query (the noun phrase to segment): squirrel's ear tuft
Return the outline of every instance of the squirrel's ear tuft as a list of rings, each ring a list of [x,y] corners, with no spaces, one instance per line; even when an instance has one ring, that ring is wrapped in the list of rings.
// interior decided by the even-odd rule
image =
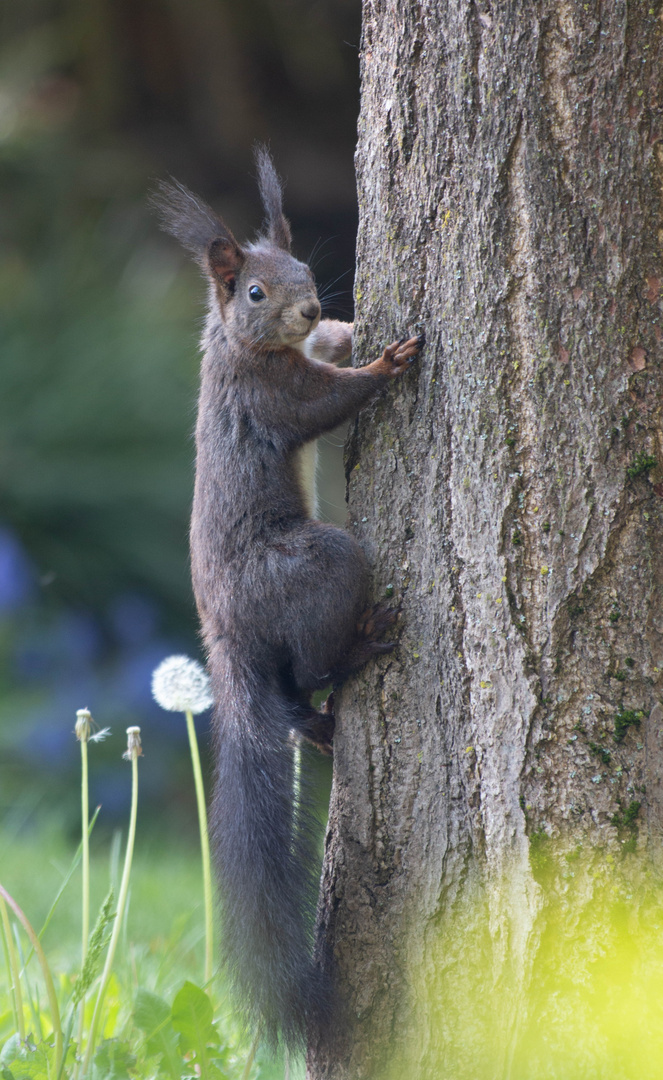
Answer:
[[[267,148],[263,145],[257,145],[255,149],[255,155],[258,172],[258,181],[260,193],[267,219],[267,232],[269,240],[274,244],[289,252],[291,248],[291,236],[290,225],[283,212],[282,199],[282,186]]]
[[[231,232],[222,220],[201,200],[180,182],[174,180],[170,182],[158,182],[149,199],[150,205],[158,213],[162,228],[176,238],[187,249],[206,272],[210,270],[209,254],[211,244],[216,240],[221,240],[241,255],[241,249]]]

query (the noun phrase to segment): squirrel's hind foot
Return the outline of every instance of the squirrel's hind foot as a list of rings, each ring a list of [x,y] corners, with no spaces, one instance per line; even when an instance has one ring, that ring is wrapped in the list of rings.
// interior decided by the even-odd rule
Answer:
[[[399,611],[382,603],[377,603],[364,611],[357,622],[357,637],[367,642],[376,643],[379,638],[396,624]]]
[[[335,724],[335,719],[333,709],[333,693],[330,693],[319,712],[312,708],[306,712],[297,726],[297,730],[304,739],[315,747],[322,753],[328,756],[333,755],[333,740]]]
[[[395,647],[395,642],[383,642],[378,639],[396,624],[398,612],[384,604],[378,603],[364,611],[358,621],[356,628],[356,639],[334,675],[333,685],[338,686],[349,676],[357,671],[375,656],[390,653]]]

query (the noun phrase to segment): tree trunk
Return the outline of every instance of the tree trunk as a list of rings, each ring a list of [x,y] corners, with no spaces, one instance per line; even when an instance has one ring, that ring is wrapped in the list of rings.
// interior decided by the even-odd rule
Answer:
[[[375,568],[375,595],[400,607],[397,649],[346,685],[338,700],[333,789],[320,914],[320,944],[331,948],[348,1005],[347,1037],[309,1052],[309,1078],[603,1076],[590,1070],[611,1050],[610,1008],[604,1026],[585,991],[600,956],[623,947],[613,913],[642,914],[647,867],[663,827],[663,439],[661,433],[661,88],[661,21],[647,4],[522,0],[508,4],[364,0],[362,95],[357,162],[360,216],[356,289],[356,362],[365,363],[389,340],[425,326],[428,344],[417,367],[362,413],[350,436],[347,455],[350,522]],[[636,982],[649,962],[637,934],[630,954]],[[586,1071],[563,1072],[574,1059],[569,1032],[579,1055],[591,1052]],[[610,1075],[628,1076],[633,1047]]]

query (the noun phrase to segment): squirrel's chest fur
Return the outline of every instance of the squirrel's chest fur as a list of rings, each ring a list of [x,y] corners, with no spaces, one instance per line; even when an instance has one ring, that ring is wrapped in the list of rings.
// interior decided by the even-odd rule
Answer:
[[[301,482],[298,449],[284,442],[279,433],[278,412],[274,400],[274,371],[287,381],[290,364],[287,357],[276,355],[245,358],[244,365],[218,354],[204,358],[196,435],[196,479],[191,523],[193,583],[199,607],[206,608],[230,588],[237,589],[249,570],[255,571],[263,561],[266,569],[269,547],[287,548],[289,535],[309,517]]]

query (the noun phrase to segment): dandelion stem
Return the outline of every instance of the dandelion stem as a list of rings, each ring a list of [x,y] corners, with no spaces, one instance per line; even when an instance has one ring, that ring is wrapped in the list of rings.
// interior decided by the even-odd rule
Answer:
[[[132,790],[130,819],[124,865],[115,920],[95,1005],[82,1072],[84,1076],[88,1075],[95,1047],[104,1000],[111,974],[114,958],[121,929],[127,899],[136,829],[138,794],[138,753],[140,748],[138,742],[138,748],[130,752],[132,768]],[[139,729],[128,729],[129,732]]]
[[[62,1058],[63,1040],[60,1016],[57,998],[49,966],[37,935],[24,913],[6,890],[0,884],[0,896],[10,906],[21,923],[37,956],[42,971],[49,1003],[52,1024],[55,1037],[55,1071],[57,1076]]]
[[[4,899],[0,899],[0,914],[2,922],[3,940],[12,990],[12,1004],[16,1025],[21,1041],[25,1040],[25,1031],[22,998],[16,953],[8,913]]]
[[[163,661],[152,674],[152,693],[157,703],[167,710],[185,713],[195,784],[200,830],[204,896],[206,945],[205,950],[205,984],[211,982],[213,970],[213,939],[214,931],[211,868],[206,805],[199,752],[193,716],[210,707],[213,703],[209,678],[199,663],[184,656],[171,656]]]
[[[80,744],[81,748],[81,762],[82,770],[81,793],[82,827],[82,950],[81,967],[84,965],[87,953],[89,934],[90,904],[89,889],[90,885],[89,862],[89,811],[88,788],[88,763],[87,740],[82,740]]]
[[[89,935],[90,903],[89,848],[89,806],[88,783],[88,745],[87,738],[82,738],[80,742],[81,752],[81,805],[82,827],[82,931],[81,972],[84,967],[87,955]],[[80,1011],[78,1031],[78,1041],[80,1046],[83,1034],[85,1009],[85,995],[80,1003]]]
[[[190,710],[185,711],[193,769],[198,811],[201,847],[205,916],[205,932],[206,936],[204,981],[207,985],[211,981],[213,969],[213,936],[214,932],[213,911],[213,901],[210,850],[207,820],[207,811],[199,751],[193,715]]]

